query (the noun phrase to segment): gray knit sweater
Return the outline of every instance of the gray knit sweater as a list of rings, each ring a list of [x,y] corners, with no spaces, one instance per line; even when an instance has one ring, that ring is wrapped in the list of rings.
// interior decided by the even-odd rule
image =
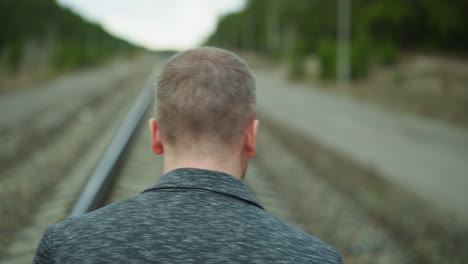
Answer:
[[[38,248],[34,263],[341,263],[341,257],[333,247],[269,214],[254,199],[240,180],[228,174],[206,170],[185,168],[172,171],[162,176],[158,183],[136,196],[110,205],[87,214],[71,218],[47,228]]]

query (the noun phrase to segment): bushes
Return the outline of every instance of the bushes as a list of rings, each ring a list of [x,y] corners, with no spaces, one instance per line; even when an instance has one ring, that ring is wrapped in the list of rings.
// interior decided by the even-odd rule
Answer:
[[[23,53],[23,46],[21,42],[19,41],[14,41],[10,46],[8,50],[7,48],[7,56],[6,60],[7,66],[12,72],[16,72],[18,69],[20,65],[20,61],[22,57]]]
[[[352,41],[350,49],[350,62],[351,78],[355,79],[363,77],[367,74],[369,66],[369,51],[370,47],[368,39],[360,37],[356,40]],[[335,79],[337,70],[337,45],[336,41],[332,40],[325,40],[320,42],[317,52],[321,65],[321,78],[326,79]]]
[[[393,41],[389,40],[387,40],[380,44],[377,44],[376,51],[376,57],[379,63],[387,65],[395,62],[398,56],[398,50],[397,46]]]
[[[371,46],[369,40],[366,36],[362,34],[352,41],[351,46],[351,77],[352,79],[356,79],[364,77],[367,75],[369,68],[369,62]]]
[[[290,52],[289,57],[289,63],[288,78],[291,79],[295,80],[303,78],[305,74],[305,57],[307,53],[306,50],[306,46],[303,40],[296,38],[296,42]]]
[[[325,40],[320,42],[317,53],[320,61],[321,66],[321,70],[320,77],[324,79],[336,79],[336,69],[337,63],[336,65],[337,55],[337,46],[335,41]]]
[[[54,55],[52,60],[55,68],[62,70],[66,70],[75,68],[82,64],[81,60],[83,59],[82,50],[76,42],[72,41],[63,41],[57,51]]]

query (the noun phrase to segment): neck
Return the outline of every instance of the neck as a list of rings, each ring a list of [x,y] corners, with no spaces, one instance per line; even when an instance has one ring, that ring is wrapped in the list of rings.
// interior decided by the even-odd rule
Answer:
[[[164,156],[164,173],[180,168],[194,168],[210,170],[223,172],[231,175],[236,177],[241,180],[243,179],[246,169],[246,162],[242,162],[242,158],[229,157],[231,158],[226,158],[226,156],[221,160],[214,157],[198,156],[193,155],[189,156],[178,156],[171,153],[166,152]]]

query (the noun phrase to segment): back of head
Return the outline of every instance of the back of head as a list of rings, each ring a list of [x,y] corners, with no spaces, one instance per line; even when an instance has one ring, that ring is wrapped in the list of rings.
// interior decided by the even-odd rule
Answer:
[[[157,98],[157,115],[162,137],[165,142],[173,145],[180,144],[187,144],[191,142],[209,142],[217,144],[231,144],[237,141],[248,122],[255,118],[255,82],[252,74],[245,62],[233,53],[222,49],[210,47],[203,47],[176,54],[167,63],[158,79]]]

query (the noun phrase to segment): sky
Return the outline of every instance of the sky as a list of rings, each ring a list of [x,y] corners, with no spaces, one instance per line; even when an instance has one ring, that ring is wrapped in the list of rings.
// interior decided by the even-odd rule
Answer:
[[[131,0],[57,0],[60,5],[68,7],[88,20],[100,24],[109,32],[132,43],[154,50],[160,50],[171,49],[182,50],[200,45],[215,29],[218,17],[224,14],[237,11],[243,9],[246,0]]]

